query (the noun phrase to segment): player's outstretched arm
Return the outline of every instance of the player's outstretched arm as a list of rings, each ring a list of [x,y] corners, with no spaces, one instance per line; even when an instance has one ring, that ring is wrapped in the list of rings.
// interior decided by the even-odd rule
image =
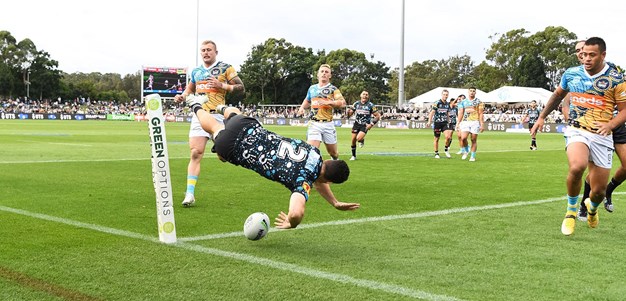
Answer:
[[[328,183],[315,182],[314,185],[315,188],[326,201],[335,208],[342,211],[359,209],[360,205],[359,203],[349,203],[339,202],[335,197]]]
[[[299,225],[303,218],[305,209],[306,200],[305,196],[300,193],[295,192],[291,194],[290,201],[289,210],[287,214],[281,211],[274,223],[276,228],[283,229],[295,228]]]

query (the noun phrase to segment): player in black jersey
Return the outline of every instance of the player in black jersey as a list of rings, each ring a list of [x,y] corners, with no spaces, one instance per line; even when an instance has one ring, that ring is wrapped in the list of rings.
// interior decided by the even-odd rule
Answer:
[[[356,152],[357,140],[360,147],[363,147],[365,137],[368,131],[380,120],[381,116],[374,104],[369,99],[369,94],[367,91],[363,91],[360,95],[360,100],[355,102],[352,106],[348,107],[347,112],[348,119],[351,115],[356,113],[355,120],[351,131],[352,135],[351,146],[352,156],[349,160],[356,160]]]
[[[524,116],[521,118],[520,123],[523,124],[527,117],[528,119],[528,130],[532,129],[539,116],[541,112],[537,107],[537,102],[533,99],[530,104],[530,108],[528,108],[525,112]],[[535,133],[531,133],[531,141],[530,150],[537,150],[536,137],[536,131]]]
[[[359,208],[361,204],[339,202],[335,197],[330,187],[330,183],[342,183],[347,180],[350,172],[347,163],[342,160],[323,160],[319,149],[302,140],[284,137],[263,128],[259,122],[254,118],[242,115],[237,108],[220,105],[216,109],[226,117],[223,125],[201,107],[206,98],[198,97],[189,97],[187,102],[200,121],[204,130],[212,134],[214,141],[212,152],[216,152],[220,160],[252,170],[268,179],[281,183],[291,191],[290,203],[288,213],[281,212],[275,220],[275,226],[282,229],[295,228],[301,221],[304,215],[305,205],[308,200],[311,187],[315,188],[326,201],[338,210],[353,210]]]
[[[442,92],[441,99],[437,100],[431,107],[431,111],[428,117],[427,126],[433,124],[434,142],[433,142],[435,154],[435,158],[439,159],[440,157],[438,149],[439,145],[439,140],[441,133],[447,129],[449,121],[449,115],[448,117],[450,106],[448,99],[449,91],[445,89]],[[446,148],[446,156],[450,159],[450,155]]]

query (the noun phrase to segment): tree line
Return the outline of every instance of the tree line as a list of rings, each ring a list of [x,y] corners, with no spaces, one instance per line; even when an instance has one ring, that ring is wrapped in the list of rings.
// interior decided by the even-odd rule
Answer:
[[[487,92],[506,85],[546,88],[552,90],[557,86],[565,69],[578,64],[573,50],[578,36],[562,27],[547,27],[542,31],[532,34],[524,28],[490,36],[492,43],[485,53],[485,60],[477,64],[467,55],[449,57],[445,59],[414,62],[404,67],[405,97],[409,99],[440,86],[463,88],[473,86]],[[297,104],[301,102],[308,87],[316,81],[316,70],[322,64],[326,63],[332,66],[333,76],[331,82],[338,87],[349,101],[357,100],[361,90],[368,90],[378,104],[395,104],[398,98],[399,68],[392,69],[383,62],[356,50],[342,49],[327,52],[295,45],[283,39],[270,38],[260,44],[254,45],[238,71],[246,87],[246,96],[229,96],[229,103],[240,102],[247,104]],[[28,84],[31,98],[55,98],[72,99],[80,97],[102,100],[117,100],[123,102],[141,98],[141,71],[123,76],[116,73],[66,73],[58,69],[58,64],[45,50],[38,50],[32,40],[26,39],[18,42],[8,31],[0,31],[0,97],[11,97],[24,96]]]

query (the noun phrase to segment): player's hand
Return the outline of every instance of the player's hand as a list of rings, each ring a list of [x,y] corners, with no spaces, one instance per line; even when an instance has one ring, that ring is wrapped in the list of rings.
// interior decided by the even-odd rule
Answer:
[[[531,136],[532,135],[534,135],[538,132],[543,128],[544,120],[545,119],[539,118],[530,131]]]
[[[338,202],[334,204],[334,206],[335,208],[342,211],[353,210],[360,208],[360,204],[358,203],[350,203]]]
[[[176,94],[174,98],[175,102],[179,102],[184,101],[186,97],[181,94]]]
[[[601,135],[603,136],[607,136],[611,134],[612,132],[612,128],[609,123],[605,123],[599,122],[596,121],[594,124],[596,128],[597,128],[596,133]]]
[[[297,117],[303,117],[305,113],[305,111],[301,106],[298,110],[297,115]]]
[[[283,229],[290,229],[291,227],[291,225],[289,221],[288,216],[287,214],[281,211],[278,216],[278,217],[275,218],[274,224],[276,228]]]
[[[371,124],[367,124],[366,126],[366,130],[369,131],[373,126],[373,124],[369,123]]]
[[[220,81],[215,77],[210,77],[207,81],[209,88],[222,89],[223,89],[223,83]]]

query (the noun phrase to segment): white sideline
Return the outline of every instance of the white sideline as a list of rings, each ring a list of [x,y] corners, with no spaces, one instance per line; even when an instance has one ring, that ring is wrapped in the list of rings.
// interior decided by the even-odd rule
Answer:
[[[321,271],[293,264],[281,262],[259,257],[235,252],[225,251],[184,242],[176,242],[178,243],[164,245],[207,254],[224,257],[268,267],[288,272],[296,273],[315,278],[323,279],[346,284],[351,284],[360,287],[382,291],[388,293],[419,299],[437,301],[463,301],[460,299],[444,295],[438,295],[419,290],[415,290],[397,285],[363,279],[356,278],[346,275]],[[161,244],[157,237],[153,237],[137,233],[72,220],[8,207],[0,206],[0,211],[8,212],[43,220],[55,222],[105,233],[120,236],[138,239]]]
[[[420,218],[425,217],[445,215],[456,213],[460,213],[514,207],[532,205],[553,202],[559,200],[565,200],[565,197],[556,197],[542,200],[509,203],[470,207],[466,207],[432,211],[421,212],[399,215],[393,215],[374,217],[370,217],[354,219],[349,219],[325,222],[299,225],[297,229],[304,229],[321,227],[326,226],[344,225],[351,224],[375,222],[403,219]],[[193,241],[206,240],[242,236],[241,230],[236,232],[232,232],[182,238],[177,239],[181,241]],[[280,229],[272,228],[271,227],[270,232],[274,232],[285,231]],[[620,194],[618,191],[613,194]]]

